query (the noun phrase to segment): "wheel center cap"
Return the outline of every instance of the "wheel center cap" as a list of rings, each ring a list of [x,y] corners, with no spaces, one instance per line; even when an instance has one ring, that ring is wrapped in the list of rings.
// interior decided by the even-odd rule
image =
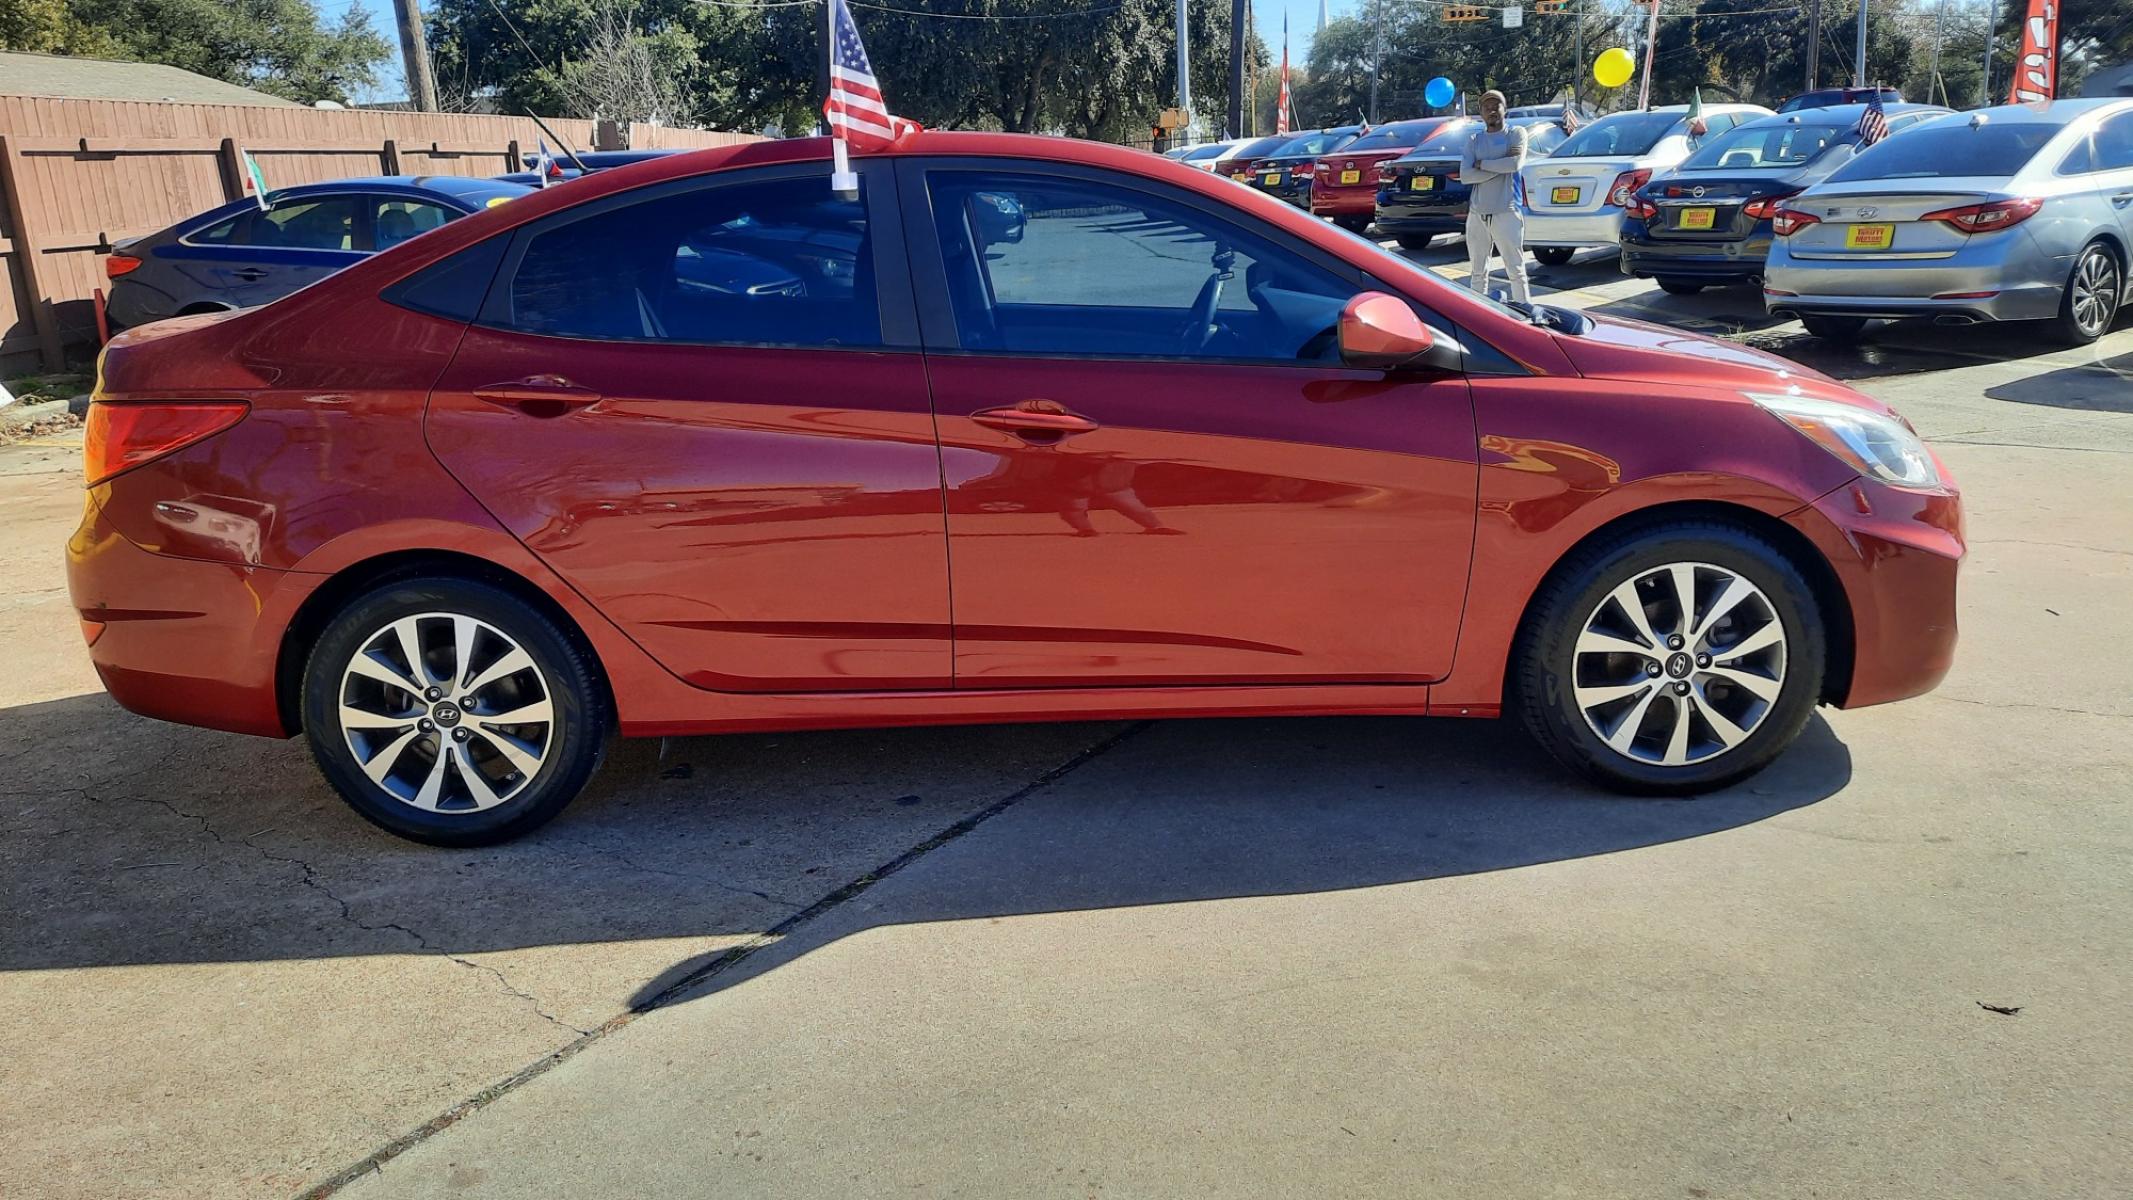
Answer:
[[[1666,674],[1672,679],[1683,679],[1688,677],[1693,667],[1693,660],[1689,654],[1678,652],[1669,657],[1665,665]]]
[[[435,705],[432,710],[432,718],[438,726],[447,728],[458,725],[462,718],[462,713],[459,707],[450,702],[442,702]]]

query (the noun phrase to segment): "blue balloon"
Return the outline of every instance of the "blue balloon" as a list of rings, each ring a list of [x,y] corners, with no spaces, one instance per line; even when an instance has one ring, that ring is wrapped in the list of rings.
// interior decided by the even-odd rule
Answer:
[[[1431,79],[1426,85],[1424,98],[1431,107],[1440,108],[1448,106],[1455,99],[1456,87],[1450,79],[1441,76]]]

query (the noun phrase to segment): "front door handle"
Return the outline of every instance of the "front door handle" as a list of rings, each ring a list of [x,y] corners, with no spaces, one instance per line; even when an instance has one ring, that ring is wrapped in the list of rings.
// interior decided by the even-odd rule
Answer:
[[[602,397],[598,392],[577,386],[566,378],[554,375],[542,375],[488,385],[474,390],[472,394],[480,400],[508,408],[515,408],[537,417],[554,417],[598,402]]]
[[[986,427],[1012,433],[1033,441],[1057,441],[1066,437],[1091,432],[1099,428],[1096,422],[1067,410],[1053,402],[1041,400],[1030,400],[1018,405],[986,409],[970,414],[973,421]]]
[[[247,282],[256,281],[265,277],[268,272],[264,269],[255,267],[238,269],[233,272],[236,278]]]

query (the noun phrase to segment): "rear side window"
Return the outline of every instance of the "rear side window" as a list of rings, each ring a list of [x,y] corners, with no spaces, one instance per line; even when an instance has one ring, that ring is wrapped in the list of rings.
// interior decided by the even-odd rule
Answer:
[[[2063,128],[2056,124],[1997,122],[1976,126],[1967,121],[1936,122],[1882,141],[1864,151],[1829,177],[1830,182],[1860,180],[2013,175]]]
[[[1279,245],[1190,206],[1126,187],[1040,175],[957,171],[929,173],[928,186],[962,349],[1011,353],[1262,361],[1335,361],[1337,315],[1358,287]]]
[[[691,188],[544,227],[529,239],[511,277],[486,311],[494,322],[523,332],[583,338],[815,347],[880,345],[880,323],[865,202],[839,198],[820,176]]]
[[[357,202],[354,196],[301,197],[278,202],[264,212],[253,210],[221,222],[186,239],[196,244],[328,250],[353,250]]]
[[[2124,112],[2108,118],[2099,125],[2092,138],[2097,170],[2119,170],[2133,168],[2133,112]]]
[[[459,321],[473,321],[478,314],[511,238],[507,234],[494,236],[442,259],[383,291],[382,299],[400,306]]]
[[[1681,119],[1679,113],[1630,113],[1613,115],[1581,128],[1554,152],[1556,157],[1590,157],[1639,156],[1649,152]]]
[[[463,214],[434,203],[403,198],[377,197],[373,200],[373,231],[374,249],[383,251],[446,223]]]

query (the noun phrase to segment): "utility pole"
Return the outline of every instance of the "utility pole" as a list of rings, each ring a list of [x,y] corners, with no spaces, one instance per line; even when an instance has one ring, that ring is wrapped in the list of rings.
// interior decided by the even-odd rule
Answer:
[[[1812,91],[1817,86],[1819,53],[1822,39],[1822,0],[1812,0],[1809,13],[1808,45],[1806,49],[1804,91]]]
[[[1937,11],[1935,33],[1929,73],[1929,83],[1927,101],[1931,103],[1933,87],[1940,86],[1943,103],[1947,102],[1945,86],[1940,84],[1940,75],[1938,67],[1942,43],[1944,35],[1947,0],[1940,0]]]
[[[1245,107],[1245,31],[1247,23],[1247,0],[1233,0],[1230,57],[1230,99],[1227,128],[1227,137],[1236,138],[1243,136],[1243,114]]]
[[[1866,73],[1868,0],[1860,0],[1857,27],[1854,72],[1854,87],[1863,87],[1867,84]]]
[[[1573,0],[1572,6],[1573,24],[1573,60],[1571,66],[1568,107],[1565,111],[1575,112],[1578,106],[1578,97],[1584,73],[1583,40],[1584,0]]]
[[[394,0],[395,13],[410,99],[418,112],[438,112],[437,93],[421,18],[419,0]]]
[[[1653,62],[1660,9],[1660,0],[1649,0],[1651,9],[1644,55],[1641,65],[1641,81],[1638,107],[1640,111],[1648,111],[1651,89]]]
[[[1986,0],[1986,18],[1984,30],[1983,70],[1981,81],[1980,106],[1991,106],[1992,100],[1993,41],[1997,16],[1997,0]]]
[[[1368,122],[1375,125],[1379,119],[1379,81],[1382,69],[1383,43],[1383,0],[1373,0],[1374,44]]]
[[[1190,88],[1189,63],[1190,58],[1187,19],[1187,0],[1176,0],[1177,79],[1178,106],[1186,122],[1180,134],[1183,144],[1189,146],[1193,144],[1193,117]]]

